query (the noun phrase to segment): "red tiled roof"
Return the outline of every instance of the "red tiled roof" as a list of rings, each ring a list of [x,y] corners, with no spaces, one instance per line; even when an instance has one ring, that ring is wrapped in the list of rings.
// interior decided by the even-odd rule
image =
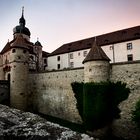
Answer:
[[[11,44],[11,47],[20,47],[24,48],[29,49],[28,46],[27,42],[25,40],[22,35],[18,35],[14,42]]]
[[[98,46],[102,46],[112,44],[121,42],[128,41],[136,39],[140,39],[140,26],[137,26],[133,27],[117,31],[101,35],[97,36],[96,36],[97,43],[98,41]],[[88,49],[92,47],[92,43],[94,42],[95,38],[96,37],[92,37],[90,38],[89,38],[73,42],[66,44],[63,45],[48,55],[51,56],[67,53],[70,52],[72,52],[80,50]]]
[[[7,43],[3,49],[2,48],[1,54],[3,54],[9,50],[10,50],[11,45],[10,47],[10,45],[16,40],[14,38],[13,40],[9,42],[9,40]]]
[[[14,38],[11,42],[7,42],[7,43],[1,52],[1,54],[3,54],[8,51],[12,48],[17,46],[18,47],[23,47],[23,44],[25,48],[25,46],[29,47],[32,47],[33,45],[34,44],[30,42],[25,39],[21,36],[19,35],[18,37]],[[29,51],[30,51],[30,50],[29,49]]]
[[[110,61],[110,60],[103,50],[102,49],[102,48],[97,45],[96,41],[94,41],[92,47],[89,52],[85,59],[84,59],[83,63],[90,61],[94,61],[101,60]]]

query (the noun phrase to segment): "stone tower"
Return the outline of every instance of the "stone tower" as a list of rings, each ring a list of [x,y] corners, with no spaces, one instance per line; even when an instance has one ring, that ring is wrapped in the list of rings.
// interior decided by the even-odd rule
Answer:
[[[98,82],[105,81],[109,80],[109,62],[110,60],[104,52],[101,47],[97,45],[96,39],[96,37],[92,47],[90,51],[86,57],[83,62],[84,66],[84,81],[87,82]]]
[[[35,54],[36,52],[37,62],[36,67],[37,71],[42,71],[43,66],[41,65],[43,65],[42,62],[43,61],[42,58],[42,46],[40,42],[39,42],[37,38],[37,41],[34,46]]]
[[[19,34],[18,36],[17,34],[15,41],[12,43],[11,48],[11,72],[10,89],[10,102],[11,106],[17,108],[21,110],[26,110],[27,100],[27,90],[28,72],[28,65],[29,51],[26,42],[25,38],[23,38],[23,36]]]

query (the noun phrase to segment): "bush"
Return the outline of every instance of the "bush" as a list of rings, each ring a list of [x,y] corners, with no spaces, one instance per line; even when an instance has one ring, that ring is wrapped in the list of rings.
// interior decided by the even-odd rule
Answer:
[[[136,104],[135,109],[132,113],[132,121],[134,121],[139,129],[140,127],[140,99]]]
[[[126,84],[119,82],[115,83],[111,82],[91,83],[79,83],[75,82],[71,84],[72,86],[73,91],[77,100],[77,108],[81,117],[86,128],[86,129],[91,130],[101,128],[109,124],[115,119],[119,118],[120,116],[120,111],[118,107],[119,103],[124,100],[127,99],[130,91],[127,87],[126,89]]]

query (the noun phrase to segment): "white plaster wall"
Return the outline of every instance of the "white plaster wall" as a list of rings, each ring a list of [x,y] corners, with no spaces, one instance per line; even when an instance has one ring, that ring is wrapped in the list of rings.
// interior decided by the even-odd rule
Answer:
[[[73,53],[73,59],[70,59],[70,62],[74,62],[74,68],[83,67],[84,65],[82,63],[85,58],[84,54],[83,56],[84,51],[87,51],[87,55],[90,49],[84,49],[86,50],[82,50],[73,52],[70,53]],[[79,54],[80,54],[80,55],[79,56]]]
[[[133,54],[133,60],[140,60],[140,39],[136,39],[138,40],[134,40],[120,43],[112,44],[104,46],[102,46],[102,48],[107,55],[111,60],[111,63],[115,63],[113,61],[113,49],[110,49],[111,46],[114,46],[114,50],[115,62],[123,62],[127,61],[127,55],[129,54]],[[127,50],[127,43],[132,43],[132,48],[133,46],[132,50]]]
[[[70,66],[70,62],[74,62],[74,68],[83,67],[83,64],[82,63],[85,57],[83,56],[83,52],[86,51],[87,51],[87,55],[90,49],[84,49],[86,50],[82,50],[73,52],[62,54],[54,56],[52,56],[48,57],[48,65],[47,69],[49,70],[56,69],[57,71],[57,64],[60,64],[60,69],[69,68]],[[71,59],[70,60],[70,55],[71,53],[73,54],[73,58]],[[57,57],[60,56],[60,61],[57,60]],[[81,53],[80,54],[80,55],[77,54]]]
[[[53,69],[57,70],[57,65],[60,64],[60,69],[68,68],[68,54],[66,53],[67,54],[63,54],[54,56],[48,57],[48,65],[47,70],[52,70]],[[60,56],[60,61],[57,60],[57,57]]]

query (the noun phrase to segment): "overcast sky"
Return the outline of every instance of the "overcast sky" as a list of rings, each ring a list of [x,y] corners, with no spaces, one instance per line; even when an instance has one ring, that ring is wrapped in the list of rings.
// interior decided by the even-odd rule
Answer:
[[[28,27],[31,33],[31,41],[35,43],[38,37],[45,51],[50,52],[54,51],[57,48],[66,43],[72,42],[78,40],[91,37],[118,30],[140,25],[140,0],[0,0],[0,51],[4,47],[9,38],[10,42],[13,38],[13,28],[19,24],[19,19],[21,16],[22,7],[23,5],[25,10],[24,12],[24,16],[26,20],[26,27]]]

